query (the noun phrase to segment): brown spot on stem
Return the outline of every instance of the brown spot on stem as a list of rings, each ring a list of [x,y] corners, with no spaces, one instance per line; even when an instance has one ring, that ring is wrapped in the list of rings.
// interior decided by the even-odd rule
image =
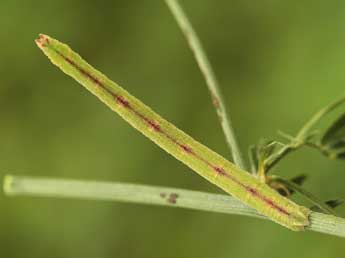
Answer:
[[[168,197],[167,201],[172,204],[176,204],[177,200],[179,196],[177,193],[172,193],[169,195],[169,199]]]
[[[212,95],[212,102],[215,108],[218,109],[220,108],[220,103],[218,97],[217,97],[214,95]]]
[[[166,193],[160,193],[160,197],[164,199],[166,197]]]

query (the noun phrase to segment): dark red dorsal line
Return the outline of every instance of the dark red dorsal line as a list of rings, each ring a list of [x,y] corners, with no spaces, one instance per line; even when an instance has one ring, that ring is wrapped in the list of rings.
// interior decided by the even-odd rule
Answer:
[[[117,103],[118,103],[124,107],[129,108],[130,106],[129,102],[126,100],[121,96],[116,95],[115,100],[116,98]]]
[[[67,62],[76,69],[83,75],[89,79],[108,93],[112,95],[117,103],[123,107],[129,110],[138,117],[142,120],[151,128],[156,132],[160,133],[171,141],[187,154],[189,154],[193,156],[207,165],[216,173],[229,179],[242,187],[253,196],[268,204],[271,208],[276,210],[285,215],[289,216],[290,214],[287,210],[277,204],[272,200],[268,198],[260,193],[255,189],[244,184],[222,168],[211,163],[207,160],[201,156],[196,153],[191,147],[181,143],[176,139],[161,128],[161,127],[157,122],[150,119],[143,114],[139,111],[132,107],[129,101],[122,96],[115,93],[111,91],[97,78],[79,66],[75,62],[58,51],[54,49],[54,51],[58,54]]]

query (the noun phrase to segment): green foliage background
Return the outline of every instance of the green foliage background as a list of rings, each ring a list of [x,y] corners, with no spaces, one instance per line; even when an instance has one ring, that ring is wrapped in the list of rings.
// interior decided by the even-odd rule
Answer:
[[[91,63],[181,128],[213,149],[225,155],[229,156],[204,82],[184,39],[163,1],[34,1],[0,0],[0,174],[31,175],[130,182],[178,187],[213,192],[221,192],[158,148],[129,126],[94,97],[48,62],[32,41],[42,31],[69,44]],[[249,1],[245,0],[217,1],[182,1],[201,38],[218,76],[243,150],[261,137],[272,138],[279,129],[293,134],[311,114],[343,93],[345,77],[344,1]],[[30,198],[10,198],[0,195],[0,257],[51,257],[218,257],[344,257],[344,239],[315,233],[294,233],[274,223],[243,217],[177,209],[105,202]],[[344,183],[344,162],[328,160],[315,151],[307,150],[289,156],[273,172],[287,177],[302,173],[310,175],[305,187],[323,199],[345,196]]]

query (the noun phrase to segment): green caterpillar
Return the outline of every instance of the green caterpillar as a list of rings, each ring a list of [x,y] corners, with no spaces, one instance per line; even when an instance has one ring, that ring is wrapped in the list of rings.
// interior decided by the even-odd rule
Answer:
[[[248,205],[254,208],[274,221],[290,229],[297,231],[302,230],[309,225],[309,215],[311,211],[305,207],[301,206],[278,194],[277,192],[248,173],[192,138],[164,119],[143,103],[100,72],[93,68],[68,46],[48,36],[41,34],[36,42],[40,49],[47,55],[50,60],[64,72],[76,80],[95,95],[103,102],[130,124],[154,142],[163,149],[188,166],[200,175]]]

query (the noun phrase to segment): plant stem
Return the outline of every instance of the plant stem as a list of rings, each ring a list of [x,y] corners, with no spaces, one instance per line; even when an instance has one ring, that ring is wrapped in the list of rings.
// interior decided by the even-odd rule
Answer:
[[[149,204],[208,211],[221,213],[242,215],[264,219],[269,219],[231,196],[226,195],[206,193],[202,192],[172,188],[148,186],[131,184],[88,181],[65,179],[55,179],[15,176],[7,175],[4,180],[4,192],[8,195],[13,196],[20,195],[46,197],[57,197],[72,198],[94,200],[102,200],[126,202]],[[337,236],[345,237],[345,219],[316,212],[312,212],[310,216],[310,224],[306,229]]]
[[[306,144],[308,144],[305,139],[312,128],[327,114],[332,111],[336,108],[341,105],[345,102],[345,96],[342,96],[342,97],[316,112],[302,127],[298,132],[295,138],[293,138],[289,144],[284,147],[275,155],[270,157],[266,162],[267,163],[265,173],[266,173],[277,163],[288,154],[293,151]]]
[[[177,0],[165,0],[166,3],[176,20],[179,26],[187,40],[189,46],[193,53],[197,63],[205,79],[206,83],[211,95],[212,101],[217,113],[227,144],[230,149],[235,164],[245,170],[246,169],[245,164],[243,160],[241,152],[236,139],[229,115],[227,113],[224,100],[221,93],[219,85],[214,73],[211,65],[207,57],[200,40],[189,20],[187,16],[180,5]]]
[[[307,123],[301,128],[296,137],[297,140],[303,140],[304,138],[316,123],[320,121],[321,118],[345,102],[345,96],[342,96],[342,97],[323,108],[313,115]]]
[[[294,150],[297,149],[290,144],[281,148],[278,153],[272,156],[266,161],[265,174],[267,174],[269,170],[273,167],[288,154]]]

